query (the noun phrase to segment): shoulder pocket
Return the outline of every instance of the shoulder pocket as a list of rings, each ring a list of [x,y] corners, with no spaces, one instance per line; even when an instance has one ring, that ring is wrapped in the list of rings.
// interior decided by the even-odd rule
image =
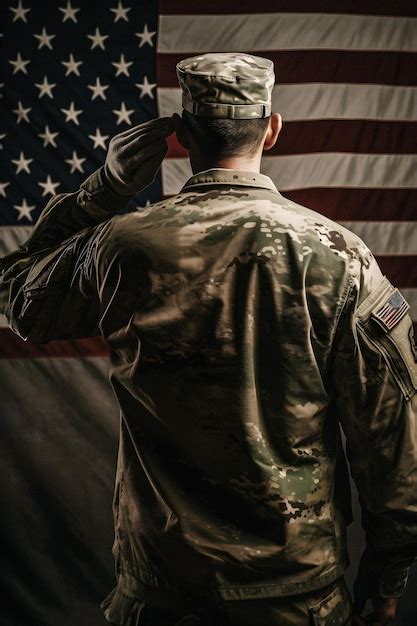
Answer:
[[[365,299],[356,310],[356,324],[358,329],[379,352],[383,357],[394,378],[401,390],[406,400],[410,399],[417,390],[417,357],[413,331],[413,325],[409,312],[409,305],[399,290],[392,285],[388,279],[384,276],[378,285]]]

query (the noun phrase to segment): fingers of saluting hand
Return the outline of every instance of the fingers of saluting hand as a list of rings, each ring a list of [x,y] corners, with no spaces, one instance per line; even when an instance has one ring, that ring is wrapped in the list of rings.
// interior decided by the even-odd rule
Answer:
[[[126,130],[118,134],[113,137],[124,144],[132,139],[142,136],[145,136],[151,132],[156,131],[165,136],[169,136],[174,130],[174,126],[173,117],[159,117],[140,124]]]
[[[119,144],[118,151],[121,158],[128,159],[145,149],[153,145],[167,147],[166,137],[166,133],[158,128],[148,132],[146,135],[139,135],[131,137],[122,144],[124,145]]]
[[[125,170],[131,172],[139,167],[143,167],[146,163],[146,160],[155,156],[161,155],[161,161],[168,151],[168,146],[165,140],[162,140],[157,142],[152,142],[145,146],[136,147],[136,150],[132,150],[130,154],[123,152],[123,159],[125,159]]]

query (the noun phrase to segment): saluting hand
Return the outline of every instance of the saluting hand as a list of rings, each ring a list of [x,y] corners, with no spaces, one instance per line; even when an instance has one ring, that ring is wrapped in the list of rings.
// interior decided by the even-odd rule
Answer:
[[[109,185],[114,192],[123,196],[130,196],[136,194],[154,181],[155,177],[168,150],[166,139],[174,130],[173,117],[162,117],[145,122],[112,137],[109,145],[104,167],[104,172]]]

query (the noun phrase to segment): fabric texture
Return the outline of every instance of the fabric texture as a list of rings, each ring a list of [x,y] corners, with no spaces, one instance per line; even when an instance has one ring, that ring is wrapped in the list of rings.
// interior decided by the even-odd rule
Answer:
[[[315,591],[340,578],[349,563],[345,530],[351,519],[347,468],[341,444],[339,422],[345,432],[351,469],[360,494],[368,546],[380,556],[376,582],[385,594],[401,595],[409,568],[417,553],[416,444],[415,434],[417,373],[407,309],[394,311],[396,324],[388,329],[373,323],[373,314],[396,301],[370,250],[355,234],[317,213],[282,196],[266,175],[236,170],[212,169],[193,175],[178,195],[139,212],[116,216],[100,170],[88,182],[88,190],[56,196],[48,203],[31,237],[18,250],[0,260],[1,288],[7,292],[6,315],[15,333],[40,343],[101,333],[109,345],[111,365],[110,381],[120,406],[120,441],[114,500],[116,586],[102,604],[107,621],[126,626],[140,604],[157,597],[166,606],[185,594],[197,602],[280,597]],[[407,554],[407,561],[397,559],[400,551]],[[374,579],[366,592],[374,593]]]
[[[184,109],[195,115],[214,118],[250,119],[268,117],[271,113],[271,106],[272,90],[275,83],[274,63],[269,59],[253,55],[235,52],[222,52],[220,53],[208,53],[184,59],[177,63],[176,70],[179,83],[182,90],[182,104]]]
[[[251,600],[225,601],[221,603],[207,606],[194,606],[184,603],[184,607],[161,606],[140,602],[130,621],[129,626],[257,626],[261,625],[278,626],[350,626],[353,607],[351,596],[343,576],[330,585],[311,593],[303,593],[296,596]]]

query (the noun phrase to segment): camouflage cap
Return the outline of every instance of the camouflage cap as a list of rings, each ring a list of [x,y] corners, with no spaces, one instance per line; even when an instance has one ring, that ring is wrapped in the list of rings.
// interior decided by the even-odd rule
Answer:
[[[232,52],[228,53],[208,53],[184,59],[177,63],[176,68],[179,83],[182,89],[182,104],[184,109],[193,114],[205,117],[248,119],[267,117],[271,115],[271,100],[272,90],[275,82],[274,65],[272,61],[266,58],[243,53]]]

